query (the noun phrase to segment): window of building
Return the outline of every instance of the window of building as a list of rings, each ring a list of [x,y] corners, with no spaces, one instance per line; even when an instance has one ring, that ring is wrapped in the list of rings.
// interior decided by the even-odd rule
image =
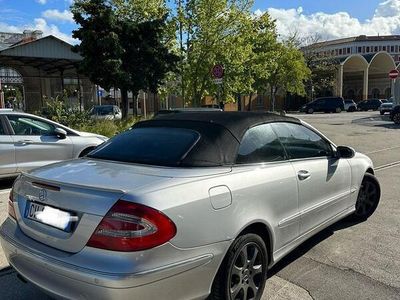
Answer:
[[[391,46],[391,51],[392,53],[395,52],[395,47],[393,46]]]
[[[370,51],[370,47],[368,45],[366,48],[366,53],[369,53]]]
[[[397,44],[395,47],[395,52],[398,53],[399,51],[399,46]]]
[[[259,126],[254,127],[248,130],[244,136],[239,149],[236,163],[241,164],[258,163],[280,161],[285,160],[285,152],[282,145],[279,140],[272,128],[271,124],[264,124]]]
[[[358,47],[358,53],[361,53],[362,51],[362,47]]]
[[[378,52],[379,50],[378,51],[378,46],[375,46],[374,48],[374,52]]]
[[[342,49],[339,49],[339,55],[342,55]]]
[[[348,48],[347,49],[347,54],[351,54],[352,50],[351,52],[352,49],[350,47]]]
[[[383,46],[383,51],[386,51],[386,46]]]

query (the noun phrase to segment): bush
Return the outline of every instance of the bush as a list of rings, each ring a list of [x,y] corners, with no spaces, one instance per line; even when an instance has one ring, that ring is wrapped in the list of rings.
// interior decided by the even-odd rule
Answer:
[[[88,111],[79,111],[79,109],[67,106],[63,98],[65,96],[58,96],[55,98],[45,99],[45,106],[39,114],[46,118],[64,125],[79,131],[89,132],[99,134],[104,136],[111,137],[128,129],[141,119],[140,117],[125,119],[127,120],[94,120],[90,118]]]

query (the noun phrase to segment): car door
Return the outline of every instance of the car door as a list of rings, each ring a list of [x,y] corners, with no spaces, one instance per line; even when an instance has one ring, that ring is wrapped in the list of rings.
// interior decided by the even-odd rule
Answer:
[[[0,177],[8,174],[12,174],[16,173],[17,169],[15,158],[15,151],[14,142],[12,137],[7,127],[6,119],[2,116],[0,116]]]
[[[45,122],[44,120],[28,115],[9,114],[7,117],[8,121],[13,132],[13,138],[15,149],[15,154],[18,172],[25,171],[41,166],[60,161],[72,158],[73,152],[73,146],[69,137],[61,138],[54,133],[56,126],[49,122]]]
[[[234,199],[242,199],[246,211],[250,211],[255,214],[252,219],[264,218],[274,229],[276,242],[274,246],[277,250],[297,238],[299,234],[299,227],[300,217],[298,209],[297,183],[293,167],[287,158],[283,147],[279,141],[270,124],[264,124],[249,129],[244,136],[239,147],[238,154],[235,167],[233,169],[234,177],[237,177],[233,195]]]
[[[297,176],[299,200],[299,209],[301,216],[300,233],[303,234],[313,229],[347,209],[351,204],[350,192],[351,186],[351,171],[350,166],[347,160],[336,158],[333,150],[331,144],[317,133],[301,124],[285,123],[276,123],[273,127],[287,151]]]

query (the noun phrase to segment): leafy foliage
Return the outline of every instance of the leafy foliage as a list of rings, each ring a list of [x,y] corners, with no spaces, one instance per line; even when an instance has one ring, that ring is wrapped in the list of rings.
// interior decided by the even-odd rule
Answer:
[[[74,20],[79,24],[79,28],[72,33],[74,37],[81,40],[81,44],[74,46],[74,51],[78,52],[84,57],[80,68],[91,80],[107,89],[114,87],[121,89],[123,116],[127,117],[128,105],[127,91],[131,91],[135,97],[142,90],[157,91],[159,86],[163,84],[166,74],[174,68],[177,58],[170,50],[167,45],[166,16],[158,16],[149,19],[144,16],[144,10],[149,9],[147,5],[134,1],[80,0],[76,0],[72,6]]]

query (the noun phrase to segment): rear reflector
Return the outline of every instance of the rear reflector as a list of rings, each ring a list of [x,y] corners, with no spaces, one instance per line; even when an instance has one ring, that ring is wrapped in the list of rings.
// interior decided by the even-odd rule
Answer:
[[[16,215],[14,207],[13,198],[13,190],[10,191],[10,192],[8,204],[8,212],[9,216],[16,220]]]
[[[110,210],[100,223],[88,242],[87,246],[115,251],[121,251],[125,252],[146,250],[164,244],[175,236],[176,232],[176,226],[170,219],[161,212],[146,206],[121,200],[119,200]]]

